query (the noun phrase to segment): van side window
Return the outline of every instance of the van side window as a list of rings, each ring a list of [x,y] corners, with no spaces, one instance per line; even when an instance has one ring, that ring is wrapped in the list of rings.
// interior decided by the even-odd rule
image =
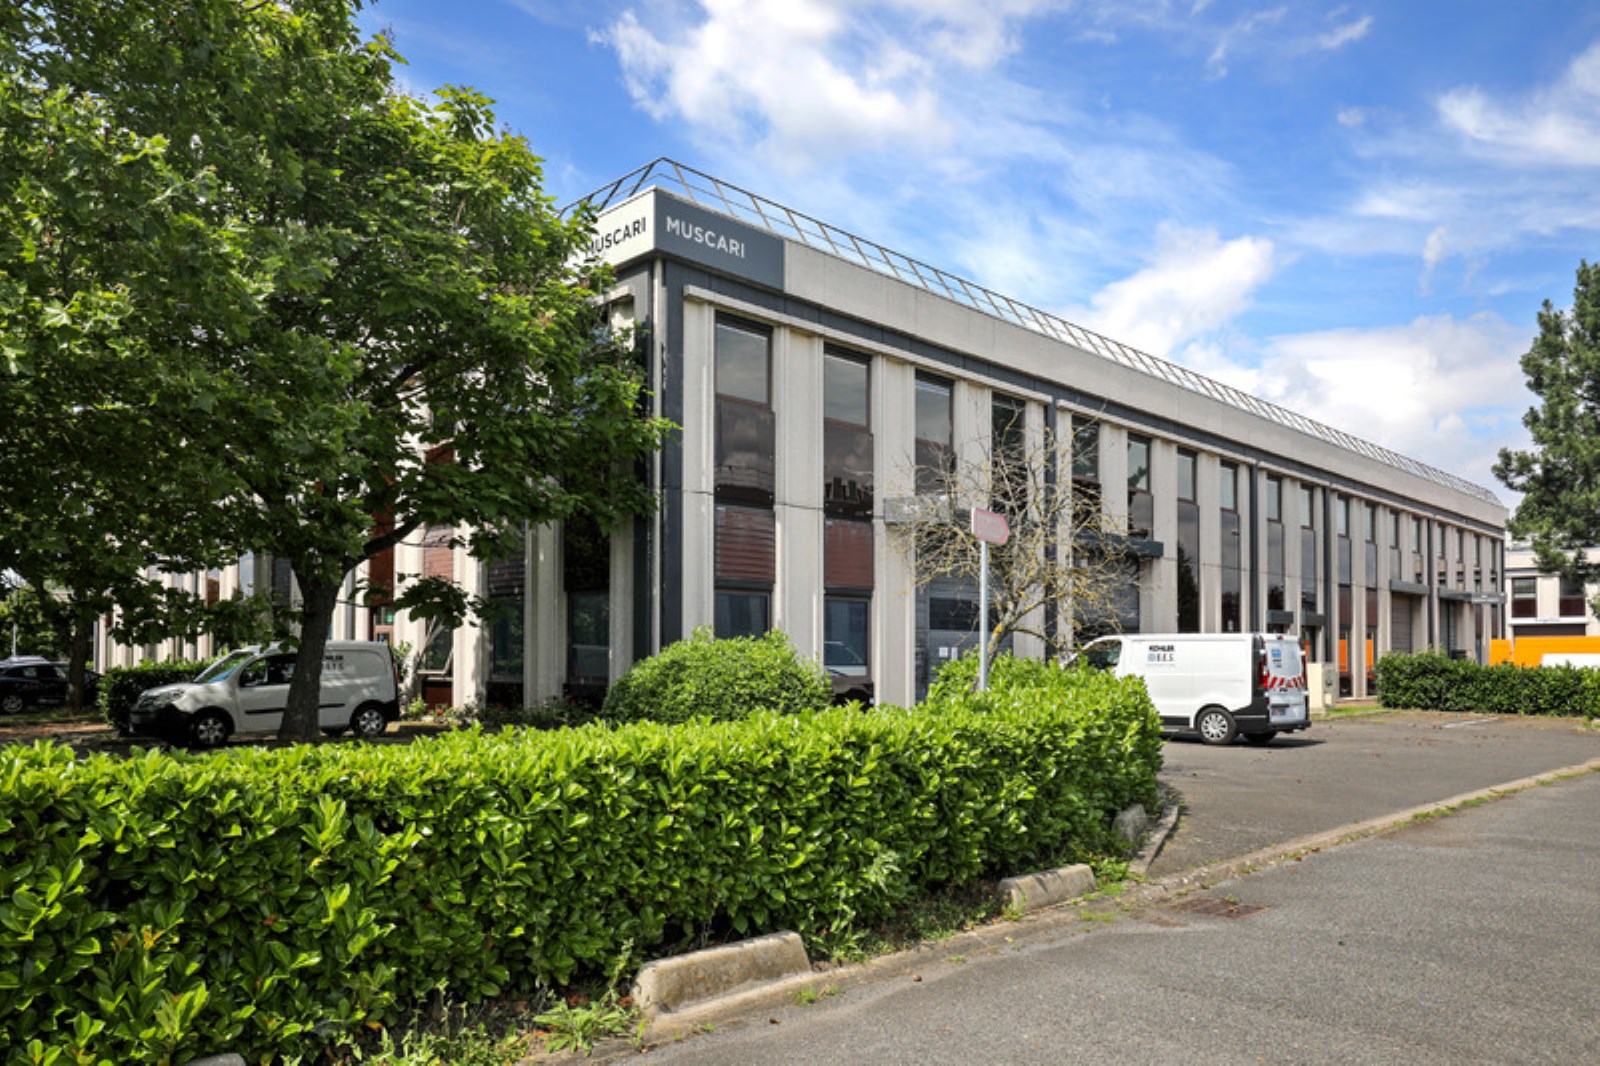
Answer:
[[[295,654],[282,654],[273,656],[267,660],[267,674],[266,685],[286,685],[290,683],[294,674],[296,658]]]
[[[1116,666],[1120,658],[1121,642],[1111,642],[1103,645],[1091,646],[1084,651],[1084,658],[1093,669],[1110,669]]]

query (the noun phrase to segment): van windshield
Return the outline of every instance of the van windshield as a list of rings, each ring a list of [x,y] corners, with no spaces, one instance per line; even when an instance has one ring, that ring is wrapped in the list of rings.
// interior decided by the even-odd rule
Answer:
[[[195,678],[195,683],[206,683],[221,680],[232,674],[240,665],[253,656],[254,652],[247,650],[241,650],[234,652],[215,662]]]

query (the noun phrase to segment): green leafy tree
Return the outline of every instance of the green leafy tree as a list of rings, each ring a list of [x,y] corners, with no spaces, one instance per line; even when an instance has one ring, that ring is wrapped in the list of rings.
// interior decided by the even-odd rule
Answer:
[[[1540,400],[1523,418],[1532,438],[1531,450],[1501,449],[1494,475],[1523,497],[1507,526],[1513,535],[1530,541],[1541,567],[1586,582],[1600,579],[1600,559],[1587,557],[1584,550],[1600,542],[1600,265],[1582,261],[1578,269],[1571,310],[1556,310],[1547,299],[1538,315],[1539,335],[1520,362],[1529,388]]]
[[[592,219],[560,216],[542,190],[541,168],[524,140],[496,130],[488,100],[470,90],[446,88],[428,102],[398,92],[386,40],[363,41],[352,22],[358,0],[197,0],[179,5],[153,0],[36,0],[0,16],[25,93],[91,103],[104,114],[103,129],[143,140],[168,187],[161,198],[134,197],[125,228],[71,219],[73,238],[91,236],[132,256],[151,235],[172,245],[169,261],[123,279],[129,311],[103,324],[103,344],[124,345],[138,356],[106,390],[106,406],[137,409],[126,430],[146,474],[171,470],[169,505],[189,540],[146,548],[209,557],[217,544],[265,552],[288,561],[300,590],[299,653],[283,733],[315,740],[322,656],[339,590],[353,568],[432,524],[460,528],[467,548],[485,558],[504,550],[523,524],[587,515],[607,527],[652,504],[635,464],[657,446],[664,426],[639,414],[642,376],[629,338],[611,333],[581,266]],[[397,603],[422,615],[458,617],[474,605],[459,589],[437,579],[414,582]],[[127,151],[88,164],[116,173]],[[42,417],[64,409],[59,399],[38,404]],[[46,281],[27,296],[57,301]]]
[[[0,494],[6,501],[7,520],[0,524],[0,564],[41,592],[32,601],[69,661],[74,704],[79,704],[94,622],[116,605],[128,622],[165,635],[203,628],[204,601],[174,595],[146,576],[151,561],[193,569],[222,549],[204,534],[211,516],[208,482],[212,460],[169,431],[157,410],[169,376],[162,337],[196,320],[182,308],[207,303],[209,279],[229,277],[227,233],[208,232],[186,206],[215,193],[215,183],[203,171],[184,176],[168,161],[165,139],[133,132],[103,98],[49,82],[37,72],[25,26],[41,14],[30,7],[0,12],[0,272],[0,405],[8,420],[0,441]]]

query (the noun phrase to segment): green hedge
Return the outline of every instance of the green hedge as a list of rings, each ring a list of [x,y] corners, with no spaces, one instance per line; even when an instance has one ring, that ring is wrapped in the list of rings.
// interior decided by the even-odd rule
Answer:
[[[697,717],[732,721],[766,709],[786,713],[822,709],[831,702],[831,684],[819,663],[798,656],[785,633],[773,630],[759,637],[716,639],[709,628],[701,627],[689,639],[671,644],[659,653],[637,663],[609,687],[601,713],[606,720],[681,723]]]
[[[918,892],[975,877],[1114,852],[1109,819],[1129,802],[1153,802],[1159,758],[1159,726],[1141,686],[1084,673],[1074,687],[990,696],[980,709],[960,699],[931,711],[835,709],[789,716],[767,713],[737,722],[452,734],[406,746],[327,745],[77,760],[57,745],[0,750],[0,1062],[34,1062],[30,1049],[75,1049],[58,1061],[178,1061],[205,1052],[235,1049],[254,1059],[299,1051],[443,989],[466,1000],[563,981],[621,959],[676,949],[711,927],[748,934],[786,928],[815,936],[881,917]]]
[[[1600,671],[1567,666],[1524,668],[1509,663],[1485,667],[1471,660],[1453,659],[1437,651],[1409,655],[1392,654],[1381,657],[1375,666],[1380,700],[1385,707],[1527,715],[1600,717]]]
[[[148,690],[163,685],[192,680],[211,664],[215,659],[195,660],[167,660],[147,662],[127,667],[114,667],[106,671],[101,680],[98,695],[99,709],[106,722],[125,734],[129,731],[129,714],[139,695]]]

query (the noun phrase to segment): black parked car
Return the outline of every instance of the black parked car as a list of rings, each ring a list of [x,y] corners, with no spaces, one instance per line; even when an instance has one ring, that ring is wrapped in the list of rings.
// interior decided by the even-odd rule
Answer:
[[[66,703],[69,695],[68,666],[36,656],[21,656],[0,661],[0,714],[14,714],[34,706],[58,706]],[[85,704],[92,704],[97,695],[99,675],[91,670],[85,670]]]

